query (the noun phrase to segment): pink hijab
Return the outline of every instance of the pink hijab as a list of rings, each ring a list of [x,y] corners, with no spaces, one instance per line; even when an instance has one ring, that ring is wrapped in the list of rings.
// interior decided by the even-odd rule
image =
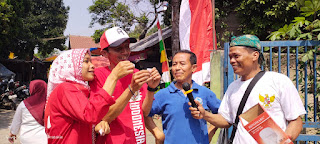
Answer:
[[[44,111],[46,100],[47,89],[47,85],[45,81],[41,80],[34,80],[32,81],[31,81],[29,86],[30,92],[30,97],[29,97],[23,101],[26,107],[37,122],[43,126],[44,126]]]
[[[56,58],[51,66],[49,74],[48,82],[47,99],[48,99],[51,93],[57,85],[61,84],[61,83],[69,81],[70,82],[74,82],[82,85],[87,88],[89,88],[88,82],[83,80],[82,75],[82,65],[84,57],[86,53],[90,53],[89,49],[72,49],[63,52]]]

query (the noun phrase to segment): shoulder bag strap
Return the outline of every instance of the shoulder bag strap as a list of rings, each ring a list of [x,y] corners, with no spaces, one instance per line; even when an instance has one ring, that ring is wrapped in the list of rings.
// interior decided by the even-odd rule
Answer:
[[[232,144],[233,140],[235,136],[235,134],[237,130],[237,126],[239,122],[239,115],[242,114],[243,109],[250,93],[251,93],[251,91],[260,78],[264,75],[265,71],[260,71],[259,73],[255,75],[255,76],[248,86],[241,101],[239,106],[238,109],[235,121],[234,125],[233,123],[233,128],[232,133],[230,138],[229,143]]]

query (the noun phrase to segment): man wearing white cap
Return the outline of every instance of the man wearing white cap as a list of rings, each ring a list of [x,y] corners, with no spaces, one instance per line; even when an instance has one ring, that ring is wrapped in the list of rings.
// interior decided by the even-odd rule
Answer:
[[[95,79],[90,84],[92,94],[93,93],[97,92],[99,88],[103,87],[103,83],[111,73],[114,68],[119,68],[119,73],[127,73],[127,75],[117,80],[114,92],[109,94],[116,100],[115,104],[111,106],[108,112],[102,120],[96,127],[95,130],[98,131],[103,127],[108,124],[110,125],[110,133],[106,132],[101,132],[107,134],[106,136],[98,136],[96,142],[97,143],[119,144],[126,143],[139,143],[143,144],[146,143],[146,136],[144,122],[144,117],[149,114],[152,104],[154,92],[157,90],[156,88],[159,84],[161,76],[155,67],[151,71],[145,70],[140,71],[134,68],[134,64],[127,60],[130,55],[129,43],[136,42],[136,38],[130,38],[125,31],[118,27],[114,27],[104,32],[100,39],[101,54],[109,59],[110,63],[110,66],[102,67],[95,69]],[[121,66],[114,67],[119,64]]]

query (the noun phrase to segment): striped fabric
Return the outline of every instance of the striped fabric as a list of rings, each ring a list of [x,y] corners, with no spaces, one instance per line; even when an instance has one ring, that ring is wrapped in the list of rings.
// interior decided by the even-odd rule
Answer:
[[[161,56],[160,57],[160,63],[162,63],[162,75],[161,82],[164,83],[165,83],[165,87],[169,86],[170,84],[171,79],[170,76],[169,66],[166,52],[164,42],[162,38],[162,31],[160,25],[159,19],[157,19],[158,36],[159,40],[160,52]]]

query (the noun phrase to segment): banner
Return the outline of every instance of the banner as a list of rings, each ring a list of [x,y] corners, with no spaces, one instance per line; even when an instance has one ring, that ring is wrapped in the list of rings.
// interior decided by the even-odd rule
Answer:
[[[161,56],[160,59],[160,63],[162,63],[162,76],[161,80],[164,84],[165,82],[165,87],[169,86],[170,84],[171,79],[170,76],[169,66],[166,52],[164,42],[162,38],[162,32],[159,20],[158,18],[157,20],[158,36],[159,40],[160,52]]]
[[[179,34],[180,40],[180,45],[182,50],[189,50],[195,53],[197,57],[197,71],[193,74],[192,79],[196,82],[201,85],[205,82],[210,82],[210,50],[213,50],[213,33],[215,31],[212,25],[213,23],[212,9],[212,5],[211,0],[182,0],[180,10]]]

